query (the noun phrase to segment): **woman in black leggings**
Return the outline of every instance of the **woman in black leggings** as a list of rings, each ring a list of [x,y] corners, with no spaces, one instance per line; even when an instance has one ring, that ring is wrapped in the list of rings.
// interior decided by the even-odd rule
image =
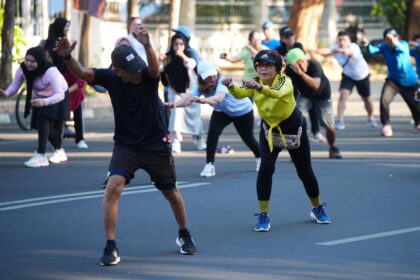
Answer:
[[[0,96],[9,97],[16,94],[24,81],[26,81],[27,92],[24,116],[27,117],[31,111],[31,128],[38,130],[38,146],[33,157],[24,163],[26,167],[41,167],[48,166],[49,162],[58,163],[68,160],[65,152],[61,145],[62,140],[61,135],[64,120],[67,114],[68,98],[68,87],[66,81],[57,68],[47,61],[43,47],[34,47],[27,50],[24,61],[16,71],[15,77],[11,85],[5,90],[0,89]],[[47,138],[55,149],[53,155],[47,158],[46,153]]]
[[[243,87],[236,86],[231,79],[226,79],[222,82],[236,98],[243,98],[252,96],[261,117],[260,142],[261,164],[257,180],[257,193],[260,211],[255,229],[257,231],[267,231],[271,228],[268,214],[272,185],[272,179],[275,169],[275,165],[278,155],[283,148],[288,150],[297,171],[299,177],[302,181],[313,208],[309,215],[319,223],[331,223],[324,210],[325,203],[320,203],[319,189],[317,180],[312,169],[309,142],[306,130],[306,122],[302,114],[296,107],[296,102],[293,95],[293,86],[290,78],[280,72],[283,63],[273,52],[265,50],[259,52],[254,59],[254,63],[258,76],[255,80],[245,81]]]
[[[233,97],[225,86],[221,84],[221,78],[215,66],[210,61],[201,61],[197,67],[199,87],[194,91],[192,95],[187,95],[174,103],[167,103],[167,106],[174,108],[188,106],[195,102],[202,104],[210,104],[213,108],[213,112],[211,116],[207,138],[206,160],[206,164],[203,170],[200,174],[203,177],[211,177],[216,175],[214,164],[216,151],[219,138],[222,132],[226,126],[233,122],[236,129],[244,143],[248,146],[253,153],[256,159],[256,171],[259,171],[260,161],[260,155],[258,143],[253,134],[254,119],[253,112],[253,106],[251,102],[248,98],[239,100]]]

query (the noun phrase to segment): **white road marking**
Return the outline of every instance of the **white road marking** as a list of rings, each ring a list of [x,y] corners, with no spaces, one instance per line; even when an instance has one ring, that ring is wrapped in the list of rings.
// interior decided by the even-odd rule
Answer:
[[[45,205],[66,202],[72,201],[89,199],[96,198],[102,198],[104,191],[97,191],[85,192],[69,194],[53,196],[41,197],[37,198],[6,202],[0,203],[0,212],[32,207]],[[130,195],[134,194],[151,192],[160,191],[152,185],[144,185],[146,186],[141,186],[126,188],[121,195]],[[197,187],[199,186],[208,185],[211,183],[205,182],[200,182],[196,183],[192,183],[178,186],[179,189],[186,188]],[[3,207],[1,206],[11,205],[13,204],[19,204],[13,206]]]
[[[357,236],[355,237],[336,240],[325,242],[315,243],[316,245],[331,246],[344,244],[354,242],[385,237],[395,235],[403,234],[418,231],[420,231],[420,225],[419,227],[415,227],[385,232],[367,235]]]

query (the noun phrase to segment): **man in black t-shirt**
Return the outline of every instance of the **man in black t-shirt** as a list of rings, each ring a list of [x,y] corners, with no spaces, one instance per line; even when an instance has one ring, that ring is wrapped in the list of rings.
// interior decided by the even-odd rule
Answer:
[[[342,158],[340,151],[335,145],[336,133],[334,126],[334,120],[330,85],[329,81],[325,75],[319,62],[312,59],[306,59],[302,49],[294,48],[289,51],[287,55],[287,60],[288,64],[286,68],[285,73],[291,78],[293,85],[301,94],[298,99],[298,106],[301,111],[308,111],[313,107],[321,118],[321,124],[326,130],[327,141],[329,146],[329,157],[333,159],[338,159]]]
[[[179,227],[179,232],[177,240],[181,254],[196,254],[196,247],[186,226],[186,218],[184,202],[180,193],[176,186],[176,179],[174,161],[169,146],[164,115],[164,107],[158,95],[158,87],[160,75],[158,61],[150,43],[149,34],[145,28],[141,28],[137,36],[138,41],[145,47],[148,65],[144,62],[131,46],[123,45],[116,47],[112,53],[112,68],[98,69],[84,67],[71,56],[75,43],[71,45],[66,38],[59,38],[55,51],[64,59],[67,66],[75,75],[91,84],[98,84],[106,88],[109,93],[114,111],[115,123],[114,146],[109,168],[110,176],[107,184],[103,201],[103,220],[107,241],[105,249],[100,261],[100,265],[117,265],[120,261],[120,255],[116,245],[115,236],[118,208],[118,201],[125,185],[129,183],[138,169],[144,169],[150,176],[156,188],[160,190],[170,204]]]
[[[274,50],[279,53],[282,58],[286,58],[288,51],[294,48],[300,48],[304,53],[304,49],[303,45],[295,40],[295,35],[291,28],[287,26],[281,28],[279,32],[281,41],[281,45]],[[310,118],[311,128],[314,138],[314,140],[323,143],[327,142],[324,136],[320,131],[319,122],[319,117],[315,110],[316,109],[310,109],[308,113]],[[295,97],[298,97],[299,93],[296,89],[295,92]],[[286,65],[286,63],[283,64]]]
[[[282,57],[285,57],[290,49],[294,48],[298,48],[304,51],[303,45],[295,40],[295,36],[292,30],[287,26],[284,27],[279,30],[281,45],[275,49]]]

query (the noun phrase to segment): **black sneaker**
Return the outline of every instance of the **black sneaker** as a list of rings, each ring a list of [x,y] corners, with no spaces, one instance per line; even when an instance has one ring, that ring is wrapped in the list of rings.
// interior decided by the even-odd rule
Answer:
[[[185,229],[186,230],[181,230],[179,231],[179,235],[176,240],[176,244],[180,247],[180,253],[186,255],[194,255],[197,253],[197,249],[189,231]]]
[[[108,244],[104,250],[103,255],[100,260],[100,265],[105,266],[111,266],[116,265],[121,261],[119,251],[117,247],[111,247]]]
[[[342,156],[339,149],[337,147],[333,146],[329,149],[329,158],[332,159],[342,159]]]

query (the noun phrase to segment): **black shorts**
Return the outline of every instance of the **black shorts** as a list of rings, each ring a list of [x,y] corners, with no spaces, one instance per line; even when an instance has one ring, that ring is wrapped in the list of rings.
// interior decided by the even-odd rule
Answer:
[[[346,89],[350,91],[350,94],[355,85],[360,96],[364,97],[368,97],[371,95],[370,88],[370,79],[369,81],[370,73],[366,78],[357,81],[352,79],[343,73],[342,74],[342,79],[340,84],[339,89]]]
[[[144,169],[150,176],[151,180],[160,191],[176,188],[176,180],[174,159],[173,158],[169,146],[163,143],[160,148],[155,150],[146,150],[125,145],[118,144],[114,144],[112,156],[109,166],[109,176],[118,175],[125,177],[127,185],[134,177],[135,172],[139,169]]]

